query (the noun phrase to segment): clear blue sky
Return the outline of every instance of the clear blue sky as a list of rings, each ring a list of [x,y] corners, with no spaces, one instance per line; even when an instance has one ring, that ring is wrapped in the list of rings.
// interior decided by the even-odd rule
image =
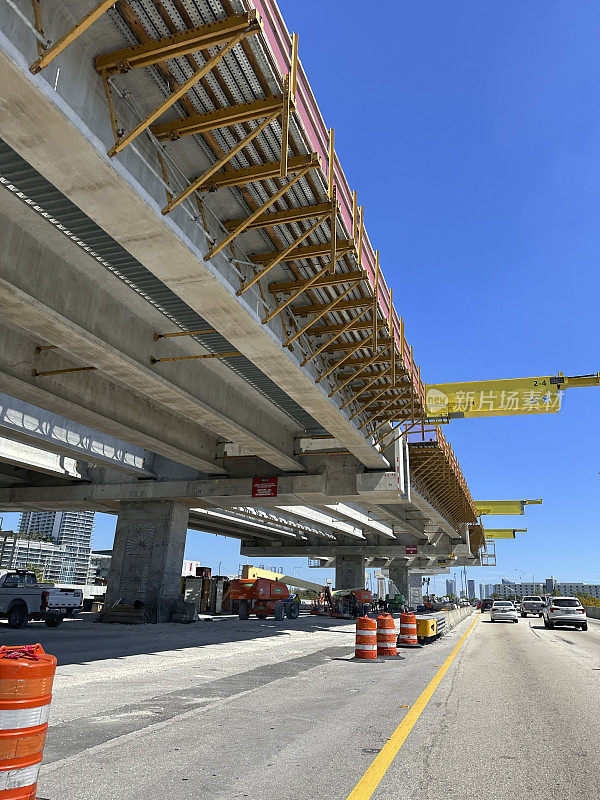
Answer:
[[[598,113],[600,77],[600,4],[594,0],[503,0],[497,3],[474,0],[381,1],[366,15],[363,1],[281,0],[280,6],[290,30],[300,33],[300,55],[327,124],[336,128],[336,147],[351,187],[357,189],[371,240],[380,251],[382,265],[426,382],[557,374],[581,374],[600,370],[598,266],[600,251],[600,117]],[[489,517],[488,527],[528,527],[518,540],[498,544],[498,567],[469,571],[478,582],[518,577],[517,568],[541,578],[554,574],[558,579],[600,582],[599,480],[600,452],[596,414],[600,404],[600,388],[567,391],[560,415],[456,421],[446,430],[476,499],[544,497],[544,505],[530,507],[523,518]],[[190,532],[186,556],[234,571],[240,561],[236,542]],[[109,547],[114,520],[99,518],[95,547]],[[305,561],[290,562],[308,575]]]

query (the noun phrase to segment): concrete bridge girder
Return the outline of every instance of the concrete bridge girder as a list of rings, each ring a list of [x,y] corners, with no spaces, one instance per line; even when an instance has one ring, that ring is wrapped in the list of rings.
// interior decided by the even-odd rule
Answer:
[[[61,69],[59,82],[46,70],[34,76],[27,69],[34,53],[30,32],[14,17],[13,11],[5,5],[0,5],[0,71],[3,76],[3,113],[0,122],[0,136],[46,178],[229,341],[236,348],[370,468],[386,467],[387,461],[328,396],[326,388],[315,383],[315,364],[300,367],[301,348],[281,349],[285,331],[280,316],[263,325],[263,303],[258,291],[251,291],[237,299],[238,271],[224,251],[205,262],[208,244],[205,232],[186,212],[184,203],[163,217],[164,189],[159,177],[146,166],[156,158],[153,146],[143,136],[112,160],[106,156],[113,139],[102,82],[94,68],[91,52],[103,50],[102,20],[86,32],[85,43],[77,39],[54,63]],[[58,12],[45,26],[50,36],[54,27],[69,27]],[[30,137],[30,130],[44,130],[44,137]]]
[[[32,450],[60,455],[68,458],[85,462],[99,464],[136,477],[149,478],[154,477],[152,470],[154,454],[118,438],[103,434],[92,428],[81,424],[0,392],[0,433],[5,433],[8,440],[25,444]],[[0,459],[4,460],[5,455],[0,455]],[[19,455],[15,452],[15,459]]]
[[[7,233],[0,244],[0,301],[3,319],[41,341],[57,345],[61,352],[49,352],[35,358],[30,354],[29,378],[32,366],[40,370],[72,367],[74,363],[64,360],[63,352],[79,366],[95,366],[102,375],[162,408],[171,415],[209,431],[215,440],[211,447],[213,465],[217,450],[217,440],[225,437],[253,450],[257,456],[281,469],[300,471],[304,468],[293,456],[294,436],[299,432],[291,420],[217,359],[150,366],[150,359],[157,349],[153,334],[173,327],[167,318],[75,244],[70,242],[30,208],[7,192],[2,195],[1,227]],[[169,355],[193,355],[205,352],[197,342],[186,337],[169,343]],[[14,364],[15,354],[4,346],[4,359]],[[45,387],[49,378],[37,377],[31,383]],[[97,382],[97,375],[85,374],[91,387]],[[84,376],[68,376],[69,385]],[[223,470],[216,464],[215,473]]]
[[[86,477],[85,464],[81,464],[73,458],[31,446],[25,443],[6,438],[0,436],[0,485],[31,485],[43,483],[54,483],[62,478],[67,482],[81,479]]]
[[[216,437],[198,426],[188,423],[101,376],[88,373],[44,378],[43,388],[39,378],[32,377],[33,355],[39,340],[0,323],[0,391],[105,434],[124,440],[131,444],[205,473],[225,473],[225,469],[214,461]],[[61,366],[73,366],[73,362],[61,360]]]

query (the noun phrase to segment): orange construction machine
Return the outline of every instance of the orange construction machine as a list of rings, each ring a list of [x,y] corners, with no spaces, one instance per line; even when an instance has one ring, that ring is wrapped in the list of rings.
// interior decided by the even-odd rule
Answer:
[[[326,615],[337,618],[354,619],[360,616],[364,616],[371,608],[373,597],[370,591],[366,589],[332,590],[327,585],[312,602],[311,614]]]
[[[280,622],[286,616],[291,619],[296,619],[299,615],[299,604],[294,598],[290,597],[288,586],[284,582],[258,577],[235,579],[231,581],[230,594],[232,600],[237,600],[239,604],[239,620],[248,620],[251,614],[255,614],[260,620],[272,615]]]

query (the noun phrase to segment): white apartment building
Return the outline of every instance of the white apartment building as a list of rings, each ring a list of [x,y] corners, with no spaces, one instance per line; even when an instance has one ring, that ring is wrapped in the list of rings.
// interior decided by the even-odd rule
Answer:
[[[28,565],[38,567],[44,575],[44,580],[55,583],[81,585],[86,584],[90,570],[91,539],[94,523],[94,511],[79,511],[75,512],[24,512],[21,516],[18,533],[0,532],[0,568],[24,568]]]
[[[497,595],[502,598],[510,599],[517,595],[521,597],[525,595],[541,595],[548,594],[546,581],[542,582],[528,583],[508,583],[494,584],[492,593]],[[569,596],[576,596],[580,594],[588,594],[595,598],[600,598],[600,585],[596,584],[589,584],[584,582],[564,583],[557,582],[553,585],[560,595]]]

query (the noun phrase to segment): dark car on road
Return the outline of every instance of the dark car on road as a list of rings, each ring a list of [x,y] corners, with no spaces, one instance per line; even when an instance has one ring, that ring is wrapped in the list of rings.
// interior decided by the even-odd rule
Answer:
[[[494,600],[491,598],[487,598],[482,601],[481,606],[481,614],[485,611],[489,611],[491,608],[493,604]]]

